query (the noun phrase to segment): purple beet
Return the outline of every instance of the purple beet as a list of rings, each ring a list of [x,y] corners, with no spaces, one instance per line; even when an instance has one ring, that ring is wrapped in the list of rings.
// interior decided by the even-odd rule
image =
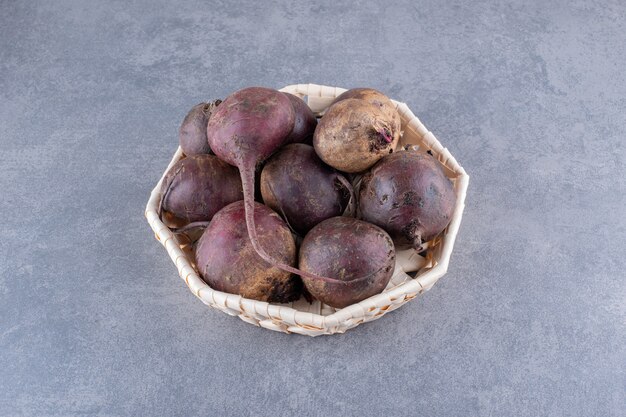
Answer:
[[[194,106],[185,117],[179,129],[179,143],[185,155],[209,154],[211,150],[207,140],[207,125],[212,113],[222,100],[213,100],[215,101],[204,103],[200,103]]]
[[[239,201],[225,207],[217,213],[200,238],[196,247],[196,264],[199,272],[206,283],[216,290],[240,295],[244,297],[262,301],[283,303],[296,300],[301,294],[302,284],[299,278],[270,264],[261,258],[253,248],[247,232],[244,201]],[[254,203],[255,207],[254,215],[258,238],[271,255],[285,264],[295,265],[296,257],[296,245],[289,229],[283,220],[273,211],[259,203]]]
[[[410,245],[420,252],[423,243],[430,240],[443,231],[450,221],[456,202],[456,196],[452,182],[446,176],[437,160],[426,152],[408,150],[394,153],[384,157],[363,177],[359,194],[359,209],[361,218],[379,226],[388,232],[398,245]]]
[[[303,100],[296,96],[289,93],[284,93],[290,100],[295,112],[295,120],[293,129],[286,143],[303,143],[312,144],[313,135],[317,124],[317,120],[314,114],[307,104]]]
[[[162,194],[159,207],[159,212],[162,218],[172,227],[177,227],[196,222],[210,221],[214,214],[227,205],[243,198],[242,184],[237,169],[220,160],[215,155],[201,154],[187,157],[177,162],[168,172],[163,181],[161,190]]]
[[[333,307],[342,308],[382,292],[393,275],[395,264],[395,251],[393,242],[387,233],[375,225],[349,217],[335,217],[324,221],[312,229],[303,240],[299,254],[299,267],[306,272],[335,278],[335,281],[324,281],[302,277],[307,290],[320,301]]]
[[[266,162],[261,174],[261,191],[264,203],[277,212],[285,217],[289,225],[298,233],[303,235],[320,222],[329,218],[342,215],[346,208],[353,193],[351,184],[338,172],[321,161],[312,146],[300,143],[285,145]]]

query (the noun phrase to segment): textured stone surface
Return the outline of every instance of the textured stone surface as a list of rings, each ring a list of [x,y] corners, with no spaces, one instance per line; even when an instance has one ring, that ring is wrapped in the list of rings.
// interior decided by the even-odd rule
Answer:
[[[624,416],[626,349],[626,215],[626,5],[621,1],[408,1],[389,3],[360,1],[349,7],[333,0],[295,6],[289,2],[110,2],[63,1],[0,1],[0,277],[0,416],[245,415],[330,415]],[[466,211],[448,274],[429,292],[384,318],[341,335],[314,339],[269,332],[205,307],[188,291],[142,216],[149,192],[175,150],[178,126],[190,106],[252,84],[276,87],[298,82],[375,87],[407,103],[472,175]]]

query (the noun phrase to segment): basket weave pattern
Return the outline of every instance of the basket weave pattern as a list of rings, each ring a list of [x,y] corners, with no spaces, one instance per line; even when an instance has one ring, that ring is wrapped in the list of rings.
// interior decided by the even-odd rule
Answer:
[[[382,293],[342,309],[335,309],[316,301],[310,304],[303,299],[287,304],[278,304],[256,301],[236,295],[213,290],[199,276],[195,268],[190,244],[195,238],[189,234],[175,234],[158,218],[157,209],[161,194],[161,184],[166,173],[184,154],[178,149],[161,179],[151,193],[146,209],[145,215],[157,239],[164,247],[177,268],[179,274],[194,295],[207,305],[239,318],[249,323],[276,331],[314,336],[326,334],[342,333],[362,323],[374,320],[399,307],[433,286],[438,279],[446,273],[450,257],[463,213],[464,203],[469,177],[449,152],[420,121],[405,104],[392,100],[401,116],[403,133],[399,145],[418,145],[421,149],[430,150],[441,163],[447,176],[453,181],[457,199],[450,224],[442,234],[425,245],[428,249],[426,257],[422,257],[413,250],[398,251],[395,270],[387,287]],[[285,87],[279,91],[289,92],[304,99],[315,114],[322,114],[334,99],[346,89],[309,84],[299,84]],[[408,273],[417,273],[412,278]]]

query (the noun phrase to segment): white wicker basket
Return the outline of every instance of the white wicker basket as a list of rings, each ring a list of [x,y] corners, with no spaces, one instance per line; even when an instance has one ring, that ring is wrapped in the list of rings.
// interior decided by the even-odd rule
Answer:
[[[164,247],[177,268],[180,276],[194,295],[207,305],[218,309],[230,315],[237,316],[246,322],[272,330],[313,336],[341,333],[362,323],[374,320],[402,305],[433,286],[438,279],[446,273],[450,257],[463,213],[464,203],[469,177],[453,157],[425,127],[404,103],[393,101],[402,118],[402,130],[401,145],[412,144],[431,151],[443,166],[446,173],[454,184],[457,200],[451,222],[443,233],[428,244],[427,257],[422,257],[412,250],[398,251],[397,264],[392,278],[384,292],[347,307],[338,310],[315,301],[311,304],[303,299],[287,304],[276,304],[252,300],[236,295],[213,290],[199,276],[194,268],[189,236],[184,234],[174,234],[159,218],[157,214],[162,178],[153,190],[147,205],[145,215],[158,240]],[[299,84],[285,87],[280,90],[302,97],[316,114],[322,114],[335,97],[346,89],[310,84]],[[184,155],[179,147],[165,172]],[[408,276],[412,272],[416,272],[415,277]]]

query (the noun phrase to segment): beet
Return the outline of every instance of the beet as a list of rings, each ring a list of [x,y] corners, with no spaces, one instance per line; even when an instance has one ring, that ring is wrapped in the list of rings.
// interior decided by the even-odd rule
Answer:
[[[363,176],[359,193],[359,210],[361,218],[381,227],[389,233],[397,245],[411,245],[418,251],[422,250],[422,244],[430,240],[443,231],[450,221],[456,202],[456,196],[452,182],[446,176],[438,161],[427,152],[408,150],[388,155],[379,162],[367,173]]]
[[[382,229],[372,224],[349,217],[335,217],[324,221],[312,229],[304,238],[299,253],[299,266],[303,271],[334,278],[334,281],[324,281],[303,277],[304,284],[309,293],[322,302],[336,308],[341,308],[360,301],[383,291],[393,274],[395,265],[395,252],[394,245],[389,235]]]
[[[384,156],[394,151],[398,142],[400,133],[399,129],[394,120],[390,120],[380,107],[365,100],[355,99],[345,99],[331,106],[319,122],[314,134],[313,143],[317,154],[327,164],[343,172],[354,173],[361,172],[369,168]]]
[[[211,150],[207,140],[207,125],[212,113],[222,100],[213,100],[215,101],[204,103],[200,103],[194,106],[185,117],[179,129],[179,143],[185,155],[210,154]]]
[[[335,99],[331,105],[332,105],[346,99],[357,99],[366,101],[380,108],[381,111],[385,114],[385,118],[390,121],[395,135],[399,136],[401,132],[401,119],[396,107],[388,97],[379,91],[371,88],[354,88],[344,92]]]
[[[268,263],[258,255],[252,245],[247,232],[245,206],[243,201],[238,201],[225,207],[217,213],[200,238],[195,251],[197,269],[206,283],[216,290],[240,295],[244,297],[261,301],[283,303],[293,301],[299,298],[302,290],[302,283],[299,278]],[[255,207],[254,215],[258,239],[271,256],[288,265],[295,265],[296,257],[296,245],[289,229],[283,220],[273,211],[259,203],[254,203]]]
[[[295,120],[293,129],[286,143],[304,143],[311,144],[314,132],[317,125],[317,120],[314,114],[307,104],[303,100],[296,96],[289,93],[284,93],[290,100],[295,112]]]
[[[264,203],[277,212],[284,215],[288,223],[297,233],[303,235],[320,222],[331,217],[340,216],[344,212],[353,193],[351,184],[337,171],[323,163],[317,156],[313,147],[305,144],[298,143],[287,145],[282,148],[267,161],[261,173],[261,190]]]
[[[267,158],[285,143],[294,126],[295,113],[289,99],[284,94],[272,89],[260,87],[250,87],[238,91],[230,95],[216,109],[209,120],[207,128],[207,134],[208,142],[215,154],[223,160],[239,168],[242,175],[242,182],[251,182],[255,167]]]
[[[237,169],[220,160],[215,155],[201,154],[187,157],[175,163],[165,176],[161,188],[162,195],[159,206],[159,214],[170,227],[178,227],[192,222],[209,221],[215,213],[227,205],[243,198],[242,184]]]
[[[254,218],[255,168],[285,143],[294,126],[295,113],[290,101],[286,95],[275,90],[261,87],[250,87],[235,92],[225,99],[209,120],[207,128],[207,136],[209,144],[217,156],[224,161],[239,168],[244,194],[246,222],[252,245],[262,258],[271,263],[276,263],[263,249],[257,238]],[[285,267],[289,270],[289,265],[280,265]]]

